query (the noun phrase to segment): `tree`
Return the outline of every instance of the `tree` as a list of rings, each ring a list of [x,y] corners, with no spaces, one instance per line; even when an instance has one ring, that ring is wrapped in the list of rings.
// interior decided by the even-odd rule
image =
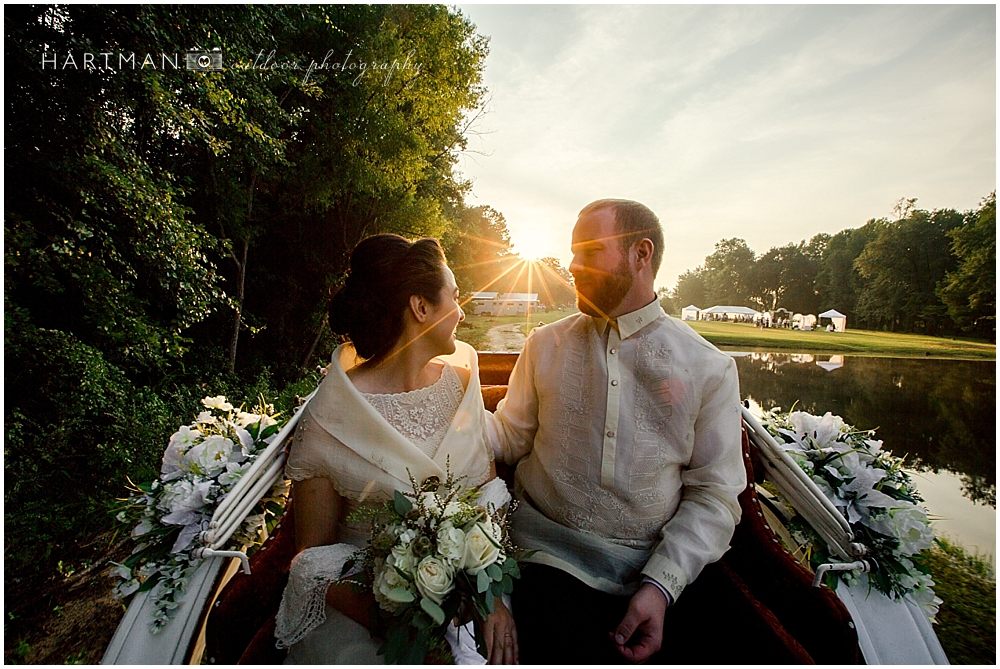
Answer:
[[[744,240],[736,238],[722,240],[716,244],[714,253],[707,257],[704,265],[706,300],[715,304],[742,306],[752,301],[756,290],[752,283],[753,267],[756,259],[754,251],[748,247]]]
[[[818,311],[822,312],[832,308],[844,313],[855,326],[861,326],[867,324],[856,311],[857,298],[865,282],[854,262],[870,240],[876,236],[884,222],[871,219],[861,228],[844,230],[829,238],[825,245],[819,269],[816,276],[815,285],[819,301]]]
[[[705,269],[700,267],[693,270],[688,270],[678,278],[673,294],[673,302],[681,309],[693,305],[703,309],[709,306],[706,300]]]
[[[944,279],[938,284],[936,292],[948,309],[948,314],[963,331],[995,340],[996,298],[996,197],[994,192],[983,200],[978,210],[966,214],[962,225],[949,230],[947,234],[951,241],[951,250],[958,262],[957,267],[947,273]]]
[[[282,377],[308,367],[315,354],[325,358],[334,342],[326,327],[325,314],[332,294],[344,273],[349,252],[366,235],[389,232],[411,237],[445,237],[460,221],[467,184],[458,179],[453,168],[465,141],[462,131],[468,113],[475,113],[484,95],[480,74],[488,48],[467,18],[442,6],[351,5],[347,6],[309,6],[304,11],[305,27],[284,39],[284,52],[308,55],[318,61],[331,49],[342,62],[350,52],[353,63],[398,64],[399,68],[385,74],[356,76],[330,70],[317,70],[309,77],[310,88],[294,88],[285,105],[302,116],[285,156],[293,167],[275,172],[258,191],[254,206],[266,224],[248,263],[261,269],[248,279],[245,312],[266,328],[240,347],[245,367],[269,365],[279,370]]]
[[[457,226],[441,239],[462,294],[483,290],[510,265],[513,257],[508,228],[502,214],[487,206],[464,208],[457,214]]]
[[[753,268],[754,280],[752,284],[756,290],[753,300],[763,311],[771,311],[782,307],[794,313],[816,314],[818,305],[818,296],[815,290],[815,280],[820,264],[806,253],[806,246],[804,242],[771,249],[758,258]]]
[[[668,314],[679,314],[683,307],[676,306],[670,290],[669,288],[662,288],[657,291],[657,297],[661,307]]]
[[[539,296],[542,301],[551,306],[571,306],[575,304],[576,296],[573,278],[567,269],[563,267],[558,259],[553,257],[545,257],[538,261],[536,268],[539,272],[541,289]]]
[[[952,324],[945,307],[935,293],[936,286],[956,265],[955,257],[950,253],[948,231],[962,224],[962,216],[954,210],[948,209],[930,212],[912,208],[913,201],[907,200],[908,206],[898,207],[907,216],[896,221],[885,221],[875,238],[869,242],[855,261],[855,265],[867,283],[860,293],[857,305],[859,315],[878,326],[894,331],[921,332],[932,335]]]

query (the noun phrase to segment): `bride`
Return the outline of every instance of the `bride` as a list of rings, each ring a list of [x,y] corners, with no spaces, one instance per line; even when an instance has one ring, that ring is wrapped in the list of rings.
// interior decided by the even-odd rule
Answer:
[[[365,500],[391,499],[394,490],[410,491],[410,473],[418,482],[431,475],[444,480],[446,465],[470,487],[495,478],[493,456],[487,435],[475,350],[455,338],[455,327],[465,317],[458,303],[458,288],[437,241],[429,238],[411,242],[394,235],[379,235],[362,240],[352,253],[348,278],[330,306],[330,327],[335,333],[348,335],[351,343],[337,348],[331,368],[301,417],[286,466],[286,475],[292,479],[297,553],[276,621],[277,646],[288,648],[290,663],[357,664],[383,663],[368,630],[373,628],[374,596],[353,586],[337,583],[345,560],[367,541],[368,528],[346,522],[346,516]],[[485,621],[484,634],[491,664],[517,662],[516,630],[509,612],[498,598],[494,614]],[[470,630],[451,627],[448,636],[457,663],[482,663]]]

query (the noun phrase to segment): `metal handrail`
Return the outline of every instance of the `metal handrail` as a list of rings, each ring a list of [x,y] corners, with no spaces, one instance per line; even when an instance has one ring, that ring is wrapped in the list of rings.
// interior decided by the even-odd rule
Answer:
[[[762,457],[762,461],[769,476],[782,494],[824,540],[842,560],[854,560],[862,556],[866,550],[863,545],[854,542],[854,535],[847,520],[805,472],[795,462],[747,408],[741,406],[743,420],[750,429],[748,435]]]
[[[308,401],[314,396],[315,390],[306,397],[306,399],[298,410],[278,433],[275,439],[256,460],[250,468],[240,479],[216,509],[209,526],[212,529],[219,526],[227,520],[231,509],[239,504],[245,492],[256,484],[271,460],[283,453],[284,442],[294,430]]]
[[[259,479],[255,485],[242,499],[240,505],[236,507],[234,511],[228,515],[224,523],[216,528],[212,528],[201,534],[201,539],[209,548],[218,549],[222,547],[236,531],[252,508],[271,488],[281,477],[284,464],[284,457],[283,452],[273,463],[264,476]]]

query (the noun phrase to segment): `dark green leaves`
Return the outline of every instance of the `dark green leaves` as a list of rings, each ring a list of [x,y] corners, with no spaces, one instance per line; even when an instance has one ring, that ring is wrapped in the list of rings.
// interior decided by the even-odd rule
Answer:
[[[414,504],[404,494],[397,490],[394,493],[394,509],[399,516],[404,516],[412,510]]]

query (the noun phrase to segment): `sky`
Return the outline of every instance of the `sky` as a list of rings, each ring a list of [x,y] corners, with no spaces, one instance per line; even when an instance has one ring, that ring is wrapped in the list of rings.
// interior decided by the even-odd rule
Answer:
[[[701,264],[722,238],[742,237],[759,255],[774,247],[861,226],[870,218],[889,217],[899,198],[917,198],[918,208],[972,210],[996,187],[996,12],[995,5],[773,6],[735,5],[462,5],[458,7],[491,42],[483,80],[490,93],[486,113],[474,125],[457,169],[474,184],[469,204],[487,204],[504,214],[516,252],[528,259],[555,256],[568,268],[570,231],[582,206],[604,196],[637,199],[659,216],[666,235],[664,259],[655,286],[673,288],[678,275]]]

